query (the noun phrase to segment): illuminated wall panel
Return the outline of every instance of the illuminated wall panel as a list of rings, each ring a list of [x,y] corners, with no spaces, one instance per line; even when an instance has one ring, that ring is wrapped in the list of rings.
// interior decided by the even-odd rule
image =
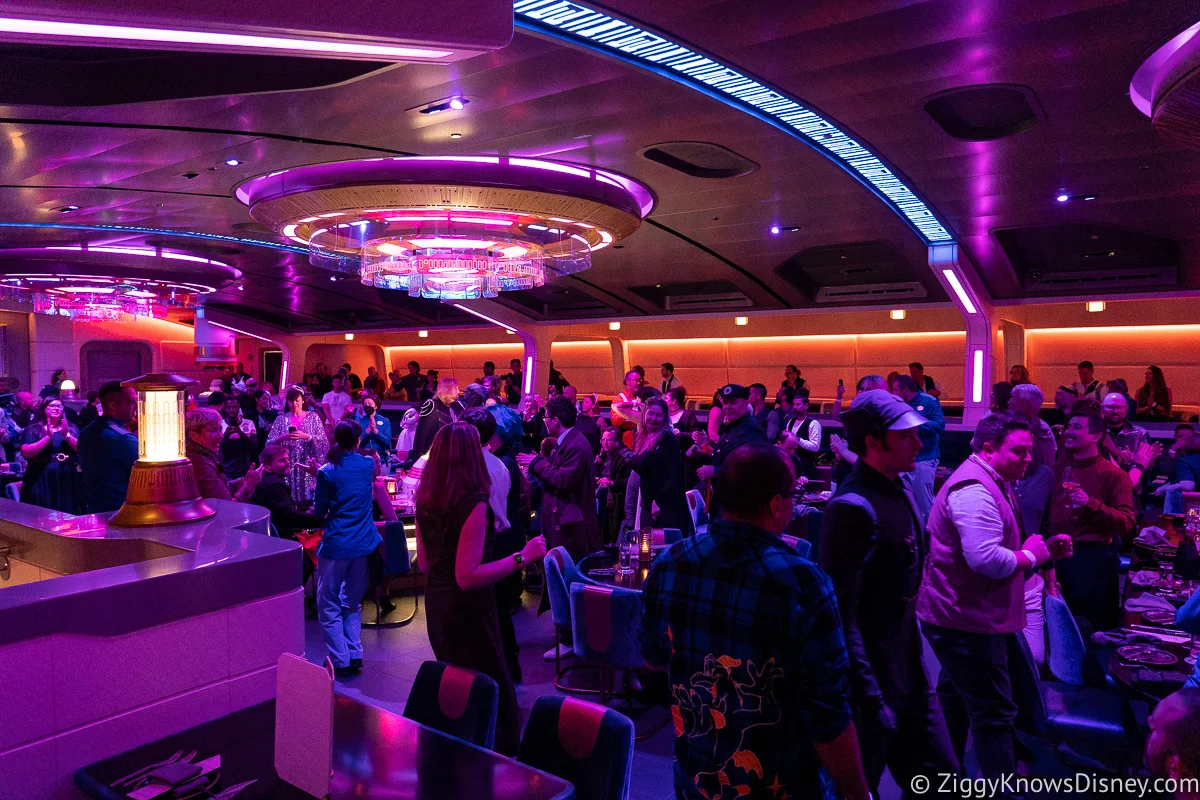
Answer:
[[[524,359],[524,347],[519,341],[508,343],[388,347],[388,355],[393,368],[405,375],[407,361],[414,360],[419,361],[422,373],[426,373],[430,368],[438,370],[440,378],[456,378],[462,389],[483,375],[483,363],[489,360],[495,363],[497,376],[509,373],[509,361],[514,358]]]
[[[614,381],[614,371],[611,344],[607,341],[554,342],[551,347],[551,358],[554,362],[555,366],[580,393],[610,394],[616,391],[618,387]]]

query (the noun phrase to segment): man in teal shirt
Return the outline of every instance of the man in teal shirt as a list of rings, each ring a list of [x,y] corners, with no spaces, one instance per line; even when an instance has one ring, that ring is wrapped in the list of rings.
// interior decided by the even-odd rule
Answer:
[[[137,411],[137,391],[113,380],[100,388],[99,397],[103,414],[79,434],[77,451],[82,474],[87,513],[99,513],[117,511],[125,501],[132,468],[138,457],[139,449],[138,436],[129,430]]]
[[[935,475],[940,458],[940,436],[945,430],[945,418],[939,400],[921,390],[911,376],[900,376],[894,379],[895,392],[915,410],[926,418],[927,422],[917,430],[922,446],[916,460],[916,468],[911,472],[904,474],[904,479],[908,482],[921,517],[922,524],[927,520],[933,504]]]

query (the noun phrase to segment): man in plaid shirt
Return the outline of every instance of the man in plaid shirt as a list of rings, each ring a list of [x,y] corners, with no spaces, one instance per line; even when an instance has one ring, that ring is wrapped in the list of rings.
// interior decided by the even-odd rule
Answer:
[[[656,560],[643,589],[642,651],[648,664],[668,670],[676,744],[675,785],[677,797],[692,800],[741,797],[794,798],[869,798],[849,702],[849,662],[833,586],[828,577],[779,538],[791,517],[795,476],[791,464],[777,448],[749,443],[732,452],[718,475],[723,517],[712,522],[708,532],[678,542]]]

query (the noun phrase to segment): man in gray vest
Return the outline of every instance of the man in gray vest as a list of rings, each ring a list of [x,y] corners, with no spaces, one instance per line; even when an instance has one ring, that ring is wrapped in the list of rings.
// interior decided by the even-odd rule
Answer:
[[[1009,653],[1022,651],[1021,633],[1025,625],[1024,575],[1050,560],[1071,556],[1071,538],[1064,535],[1044,539],[1036,533],[1026,538],[1022,518],[1010,483],[1023,477],[1031,460],[1033,444],[1028,421],[1013,411],[990,415],[980,422],[972,442],[972,455],[953,473],[937,495],[929,519],[930,547],[916,613],[942,668],[938,689],[959,761],[963,759],[968,727],[983,777],[997,780],[1016,771],[1013,734],[1017,710],[1010,676]]]
[[[834,582],[850,659],[852,703],[864,770],[871,790],[875,796],[885,767],[901,787],[908,787],[914,777],[959,772],[942,712],[922,666],[922,645],[916,617],[916,605],[928,544],[914,500],[900,476],[912,469],[922,444],[917,432],[927,419],[886,390],[861,391],[841,417],[850,447],[858,457],[850,474],[840,483],[823,517],[820,542],[820,565]]]

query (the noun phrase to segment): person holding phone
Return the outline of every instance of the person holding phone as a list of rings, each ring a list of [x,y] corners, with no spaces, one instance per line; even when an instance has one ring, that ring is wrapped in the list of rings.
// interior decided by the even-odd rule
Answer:
[[[316,468],[327,460],[329,443],[324,424],[318,412],[304,409],[305,394],[298,386],[293,386],[286,394],[287,408],[276,419],[267,440],[268,445],[278,444],[287,448],[291,465],[291,474],[288,482],[294,500],[301,505],[306,505],[316,488]]]

